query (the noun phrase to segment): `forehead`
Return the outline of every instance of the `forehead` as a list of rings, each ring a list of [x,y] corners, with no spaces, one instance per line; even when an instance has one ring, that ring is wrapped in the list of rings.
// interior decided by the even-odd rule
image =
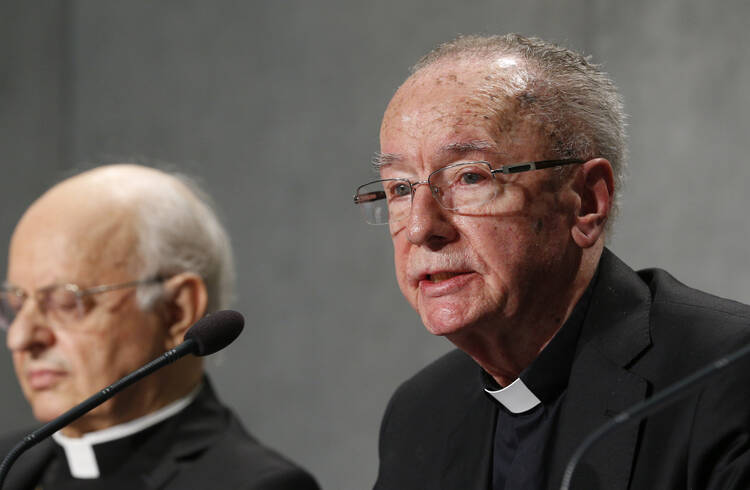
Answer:
[[[74,282],[82,286],[89,286],[118,279],[127,274],[136,249],[133,214],[117,207],[93,200],[45,196],[35,203],[22,218],[12,236],[8,261],[8,281],[26,288],[37,288],[60,282]]]
[[[484,147],[501,155],[515,153],[517,148],[534,148],[541,145],[533,122],[523,110],[523,98],[516,96],[524,90],[525,78],[515,59],[501,58],[491,61],[464,61],[439,62],[416,73],[401,86],[389,104],[381,126],[381,151],[391,162],[401,157],[411,159],[428,159],[439,153],[450,153],[452,149]]]

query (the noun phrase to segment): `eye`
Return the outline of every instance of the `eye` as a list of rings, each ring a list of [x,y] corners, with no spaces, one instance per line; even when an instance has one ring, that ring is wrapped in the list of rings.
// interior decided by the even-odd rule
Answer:
[[[19,312],[23,306],[25,295],[15,290],[10,290],[6,291],[0,291],[0,307],[5,310],[12,311],[14,315]]]
[[[56,288],[48,293],[43,299],[44,305],[46,308],[56,310],[62,312],[69,312],[77,310],[78,306],[78,298],[73,292],[60,288]]]
[[[462,173],[459,177],[462,184],[472,185],[473,184],[478,184],[485,180],[487,176],[474,172],[469,171]]]
[[[393,182],[388,186],[387,190],[388,198],[391,199],[407,196],[409,196],[411,192],[410,186],[404,182]]]
[[[488,170],[480,166],[474,165],[458,166],[453,178],[453,182],[460,185],[469,186],[475,186],[483,183],[492,178]]]

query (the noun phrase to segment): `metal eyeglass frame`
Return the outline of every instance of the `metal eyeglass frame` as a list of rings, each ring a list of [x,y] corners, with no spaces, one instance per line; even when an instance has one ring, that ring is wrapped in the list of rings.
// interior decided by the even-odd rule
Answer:
[[[449,210],[454,210],[445,206],[436,196],[439,190],[430,183],[431,178],[436,174],[450,168],[467,165],[476,164],[484,164],[488,166],[493,177],[498,173],[507,175],[568,165],[585,163],[585,160],[577,159],[557,159],[553,160],[547,160],[517,163],[515,164],[504,165],[496,169],[492,169],[491,164],[486,161],[482,161],[462,162],[446,166],[436,170],[429,174],[427,180],[413,182],[408,179],[403,178],[385,179],[379,179],[369,182],[358,187],[353,198],[355,205],[362,204],[383,199],[386,199],[385,192],[374,192],[368,193],[364,198],[359,193],[362,188],[379,182],[396,181],[402,181],[409,184],[412,198],[418,185],[427,184],[433,196],[442,207]],[[381,224],[386,224],[392,221],[389,218],[388,222]]]
[[[30,294],[21,288],[11,285],[5,284],[0,287],[0,291],[9,294],[15,294],[17,297],[22,298],[21,307],[13,313],[13,320],[21,309],[29,297],[33,295],[36,303],[42,314],[46,315],[48,311],[48,303],[47,299],[53,290],[61,288],[74,294],[76,298],[76,305],[79,315],[82,315],[84,306],[82,301],[85,297],[111,291],[149,284],[153,284],[162,282],[166,279],[160,276],[150,278],[115,284],[95,286],[90,288],[82,289],[75,283],[53,284],[39,289]],[[8,330],[13,322],[7,323],[6,319],[0,316],[0,330]],[[44,300],[40,301],[41,296]]]

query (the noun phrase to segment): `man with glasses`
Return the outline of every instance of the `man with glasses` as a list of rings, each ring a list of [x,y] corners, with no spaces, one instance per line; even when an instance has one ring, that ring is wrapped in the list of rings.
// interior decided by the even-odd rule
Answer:
[[[618,413],[750,340],[750,308],[687,288],[660,269],[634,272],[603,245],[615,212],[625,157],[624,117],[619,94],[607,75],[579,54],[539,39],[511,35],[462,37],[437,47],[419,62],[388,104],[381,126],[381,149],[374,161],[381,178],[357,188],[354,200],[370,224],[383,225],[392,237],[398,285],[430,333],[445,337],[458,347],[405,382],[394,394],[385,412],[380,433],[380,467],[375,490],[432,489],[558,489],[567,460],[585,437]],[[572,489],[750,488],[750,362],[745,361],[705,387],[644,421],[620,428],[586,454],[574,477]]]
[[[110,165],[85,172],[56,185],[34,202],[19,221],[11,240],[6,281],[0,290],[0,321],[21,387],[38,421],[48,421],[181,342],[187,329],[207,313],[227,306],[233,284],[233,261],[229,238],[203,194],[186,179],[137,165]],[[318,489],[311,476],[248,435],[237,418],[219,402],[203,372],[202,359],[190,355],[150,375],[77,420],[19,458],[9,474],[4,488],[97,489],[193,488]],[[0,442],[3,457],[24,433],[5,436]]]

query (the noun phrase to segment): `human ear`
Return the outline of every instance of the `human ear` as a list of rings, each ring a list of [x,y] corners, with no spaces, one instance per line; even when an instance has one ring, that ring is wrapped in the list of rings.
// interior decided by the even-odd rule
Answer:
[[[183,341],[184,334],[194,323],[204,316],[208,300],[206,286],[202,278],[194,273],[186,272],[175,275],[165,282],[167,320],[167,340],[168,344],[167,349],[177,346]]]
[[[609,161],[603,158],[596,158],[585,162],[582,166],[582,183],[579,187],[581,206],[575,220],[571,233],[576,244],[582,248],[588,248],[596,244],[604,232],[604,228],[612,205],[614,193],[614,180],[612,167]]]

